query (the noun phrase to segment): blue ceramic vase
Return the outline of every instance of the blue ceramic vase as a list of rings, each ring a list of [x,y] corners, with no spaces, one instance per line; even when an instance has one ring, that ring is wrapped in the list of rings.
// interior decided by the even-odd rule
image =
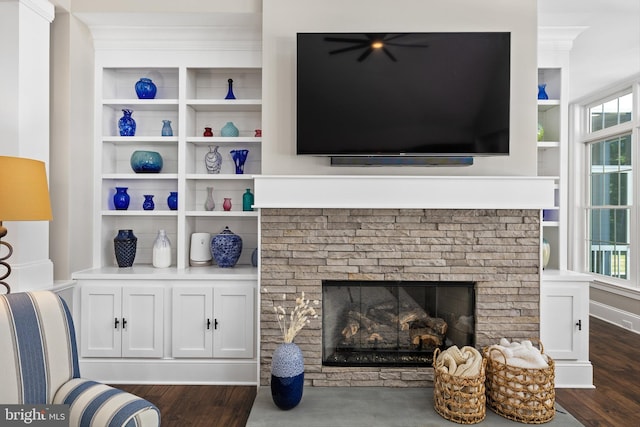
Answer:
[[[219,267],[224,268],[230,268],[235,266],[241,254],[243,245],[241,237],[233,233],[227,225],[221,233],[213,237],[211,241],[211,251],[212,255]]]
[[[221,129],[219,134],[223,137],[238,137],[239,135],[239,131],[237,127],[231,122],[227,122]]]
[[[130,202],[130,197],[128,193],[127,194],[128,187],[116,187],[116,192],[113,197],[113,203],[116,210],[127,210],[129,206]]]
[[[163,164],[163,159],[159,152],[141,150],[137,150],[132,153],[130,160],[130,164],[134,172],[139,173],[158,173],[162,170]]]
[[[244,149],[239,150],[231,150],[230,152],[235,165],[235,174],[244,174],[244,167],[249,151],[250,150]]]
[[[277,407],[284,410],[288,410],[293,408],[298,405],[301,400],[303,394],[304,378],[304,360],[302,352],[298,346],[294,343],[284,343],[277,346],[272,356],[271,369],[271,391],[273,400]]]
[[[118,125],[120,136],[135,136],[136,127],[136,123],[132,116],[133,111],[129,109],[122,109],[124,115],[118,120]]]
[[[137,243],[137,238],[130,229],[122,229],[124,230],[119,230],[117,235],[114,239],[114,251],[118,267],[132,267],[136,255]]]
[[[170,194],[167,199],[167,203],[170,210],[177,210],[178,204],[178,193],[176,192],[170,192]]]
[[[156,85],[152,81],[151,79],[147,78],[140,78],[138,82],[135,85],[135,90],[137,95],[139,99],[154,99],[156,95],[157,89]]]

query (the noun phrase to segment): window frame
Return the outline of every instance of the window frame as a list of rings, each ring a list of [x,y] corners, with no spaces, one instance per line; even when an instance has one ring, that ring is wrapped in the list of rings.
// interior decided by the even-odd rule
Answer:
[[[627,290],[640,293],[640,146],[640,75],[636,78],[617,87],[598,92],[588,98],[571,105],[574,121],[571,127],[573,134],[570,139],[576,142],[573,146],[575,153],[570,157],[574,163],[572,168],[575,172],[574,187],[574,207],[571,212],[569,227],[573,230],[574,236],[569,246],[570,260],[569,268],[591,275],[596,282],[612,286],[621,290]],[[630,206],[629,225],[630,240],[629,245],[630,259],[629,278],[623,279],[589,271],[590,244],[589,215],[591,208],[591,144],[619,137],[627,134],[631,134],[632,154],[632,204],[622,206]],[[632,103],[633,113],[630,121],[591,132],[591,118],[589,114],[591,108],[617,98],[630,92],[633,98]]]

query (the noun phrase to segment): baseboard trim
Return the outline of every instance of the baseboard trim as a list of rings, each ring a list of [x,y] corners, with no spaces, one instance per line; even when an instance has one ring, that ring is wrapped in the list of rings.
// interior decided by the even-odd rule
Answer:
[[[589,311],[590,315],[607,322],[623,328],[635,333],[640,334],[640,316],[596,301],[590,301],[590,306]]]
[[[96,359],[84,358],[79,361],[80,365],[80,371],[83,377],[110,384],[176,384],[199,385],[258,385],[256,360],[240,360],[236,361],[226,360],[214,360],[140,359]]]
[[[593,381],[593,365],[588,361],[577,361],[573,362],[555,361],[555,388],[595,388]]]

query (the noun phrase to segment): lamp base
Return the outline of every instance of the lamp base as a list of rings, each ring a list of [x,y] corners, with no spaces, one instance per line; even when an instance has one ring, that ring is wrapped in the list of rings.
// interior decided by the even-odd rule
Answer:
[[[9,285],[4,281],[11,273],[11,268],[9,264],[5,261],[13,254],[13,249],[11,245],[7,242],[0,240],[0,245],[3,245],[7,247],[8,251],[6,255],[0,257],[0,268],[2,267],[6,269],[4,273],[0,275],[0,284],[6,288],[6,294],[9,294],[11,289]],[[7,235],[7,229],[2,225],[2,221],[0,221],[0,239]],[[0,254],[3,252],[0,248]]]

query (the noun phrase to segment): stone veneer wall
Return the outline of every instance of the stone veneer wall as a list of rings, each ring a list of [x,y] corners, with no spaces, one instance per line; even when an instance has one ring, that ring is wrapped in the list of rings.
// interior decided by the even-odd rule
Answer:
[[[539,310],[540,216],[538,210],[338,209],[273,209],[263,208],[261,212],[261,325],[260,383],[269,385],[271,353],[282,340],[273,307],[281,304],[289,313],[297,295],[304,290],[306,298],[321,300],[321,280],[383,280],[476,281],[476,342],[478,349],[496,342],[502,337],[519,339],[539,336]],[[305,355],[305,383],[314,386],[384,386],[399,387],[432,385],[433,368],[324,367],[321,363],[321,319],[315,319],[301,331],[295,340]]]

